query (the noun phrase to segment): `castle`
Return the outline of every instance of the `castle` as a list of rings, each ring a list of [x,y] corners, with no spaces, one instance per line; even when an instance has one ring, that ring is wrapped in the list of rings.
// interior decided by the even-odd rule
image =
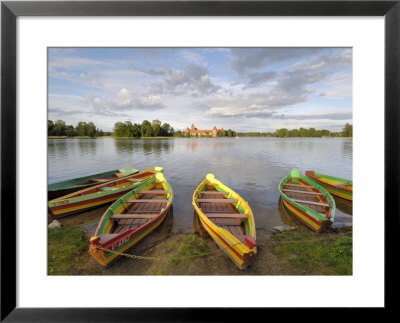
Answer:
[[[212,130],[198,130],[192,123],[190,130],[187,126],[185,133],[186,136],[189,132],[190,134],[190,136],[208,136],[217,137],[220,133],[224,132],[224,130],[223,128],[219,129],[217,129],[215,125]]]

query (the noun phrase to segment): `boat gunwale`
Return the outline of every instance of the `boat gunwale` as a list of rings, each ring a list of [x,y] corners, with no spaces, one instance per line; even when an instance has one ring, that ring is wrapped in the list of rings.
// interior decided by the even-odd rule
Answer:
[[[306,170],[305,175],[306,176],[317,182],[321,185],[325,185],[332,189],[352,194],[353,190],[345,187],[336,186],[336,185],[325,182],[319,179],[320,177],[337,181],[347,185],[352,185],[352,181],[342,178],[331,176],[313,171],[307,171]],[[311,172],[315,172],[313,176]]]
[[[85,188],[91,186],[99,185],[99,183],[94,182],[90,183],[82,183],[85,181],[89,181],[92,179],[100,179],[104,176],[112,176],[117,173],[125,173],[127,174],[119,178],[119,179],[135,174],[139,173],[139,170],[135,169],[130,169],[127,168],[123,169],[117,169],[91,175],[74,178],[59,182],[53,183],[48,185],[48,192],[54,192],[76,188],[77,190]],[[105,180],[108,182],[114,180],[118,178],[112,178]],[[102,182],[102,184],[107,182]]]
[[[320,213],[305,205],[300,204],[292,200],[292,198],[282,191],[283,187],[292,177],[290,172],[280,183],[278,187],[279,192],[282,198],[290,204],[294,206],[307,214],[312,217],[317,221],[321,223],[327,221],[334,222],[335,213],[336,205],[334,200],[331,194],[322,186],[303,175],[300,173],[298,179],[304,180],[304,181],[312,186],[312,188],[317,189],[326,198],[329,205],[329,213],[331,217],[328,219],[325,214],[323,217]]]
[[[248,258],[251,254],[255,255],[257,252],[257,246],[249,247],[243,242],[242,242],[230,232],[221,227],[220,227],[207,217],[198,204],[196,194],[200,194],[202,188],[206,186],[208,182],[207,176],[197,187],[193,194],[192,205],[194,206],[195,210],[199,217],[202,225],[210,236],[216,243],[232,260],[240,269],[244,269],[249,265]],[[226,190],[229,195],[236,194],[236,199],[241,203],[247,207],[248,211],[247,218],[249,229],[249,234],[246,235],[255,239],[256,241],[256,234],[254,216],[250,207],[248,204],[239,194],[228,187],[220,181],[214,178],[215,183],[221,188]],[[242,264],[238,263],[228,251],[233,253],[243,262]],[[218,242],[214,236],[214,235],[218,237]],[[236,204],[234,208],[238,209]],[[208,231],[212,230],[213,234]],[[229,241],[225,238],[229,238]],[[225,248],[222,244],[225,244]],[[243,256],[239,253],[243,253]]]
[[[162,173],[160,172],[163,178],[163,182],[167,187],[170,195],[166,205],[156,216],[140,226],[132,229],[128,229],[119,233],[114,237],[102,243],[99,242],[94,245],[91,241],[89,249],[97,245],[106,248],[115,244],[122,240],[127,236],[133,235],[128,240],[114,249],[110,252],[106,253],[103,252],[103,256],[107,264],[110,264],[106,259],[114,254],[112,251],[118,252],[126,246],[133,242],[136,238],[142,234],[145,236],[154,230],[159,225],[163,222],[173,203],[174,193],[172,188]],[[99,235],[99,230],[104,226],[103,230],[112,219],[109,218],[110,214],[115,214],[115,208],[119,208],[122,204],[126,203],[126,200],[137,194],[137,190],[141,190],[142,188],[152,184],[156,184],[156,177],[152,176],[130,191],[118,199],[104,212],[90,241],[94,238],[99,237],[101,233]],[[155,225],[156,225],[152,230],[151,227]],[[160,224],[156,223],[160,221]]]
[[[129,175],[129,176],[102,183],[68,194],[49,201],[48,202],[49,207],[58,206],[53,204],[55,203],[68,200],[73,202],[70,203],[79,202],[75,199],[79,199],[79,201],[84,201],[90,199],[89,197],[95,194],[99,194],[99,196],[105,196],[110,194],[116,193],[120,190],[125,190],[128,186],[133,188],[142,182],[138,182],[112,190],[106,191],[100,191],[100,189],[109,185],[116,182],[121,181],[125,182],[132,178],[139,178],[144,177],[148,175],[148,173],[152,173],[152,175],[155,175],[156,169],[158,167],[152,167],[154,168],[147,169],[141,172]],[[83,194],[87,192],[93,190],[93,192],[85,194]]]

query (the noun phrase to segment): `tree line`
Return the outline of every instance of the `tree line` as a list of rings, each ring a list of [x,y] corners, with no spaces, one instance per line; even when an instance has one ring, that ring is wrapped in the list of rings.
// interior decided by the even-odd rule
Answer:
[[[135,138],[148,137],[190,137],[189,133],[187,134],[183,131],[179,130],[175,132],[173,127],[167,123],[163,123],[157,119],[151,122],[145,119],[142,123],[133,123],[129,121],[123,122],[118,122],[114,124],[113,132],[105,132],[97,128],[93,122],[78,122],[77,126],[67,125],[63,120],[58,120],[54,122],[48,119],[48,136],[66,136],[70,137],[79,136],[86,136],[90,137],[107,136]],[[276,137],[280,138],[303,137],[353,137],[353,125],[346,123],[341,132],[332,132],[326,129],[318,130],[311,128],[288,129],[284,128],[278,129],[274,132],[244,132],[239,133],[230,129],[220,132],[217,137]],[[211,135],[201,137],[212,137]]]
[[[133,123],[129,121],[123,122],[118,122],[114,124],[113,136],[118,137],[140,138],[141,137],[157,137],[161,136],[166,137],[174,136],[174,128],[167,123],[163,123],[157,119],[151,122],[145,119],[141,124],[137,123]]]
[[[87,136],[91,137],[104,136],[111,135],[111,132],[105,132],[97,128],[93,122],[79,122],[75,127],[71,125],[67,125],[64,121],[60,120],[53,122],[52,120],[48,120],[48,136],[65,136],[69,137],[82,136]]]
[[[290,130],[285,128],[278,129],[274,132],[254,132],[238,133],[238,137],[276,137],[281,138],[304,137],[352,137],[353,135],[352,126],[347,122],[341,132],[332,132],[325,129],[321,130],[317,130],[314,128],[307,128],[309,129],[304,128],[294,129]]]

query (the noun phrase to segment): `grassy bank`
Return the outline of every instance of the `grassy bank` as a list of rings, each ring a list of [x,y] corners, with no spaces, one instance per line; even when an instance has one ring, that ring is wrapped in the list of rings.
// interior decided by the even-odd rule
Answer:
[[[98,266],[94,266],[90,261],[88,251],[88,241],[83,232],[80,228],[68,227],[70,228],[58,228],[48,229],[48,275],[68,275],[91,274],[96,274],[99,270]]]
[[[259,234],[257,238],[258,252],[252,265],[244,271],[240,271],[208,235],[201,237],[195,234],[168,234],[163,237],[162,232],[154,233],[158,235],[157,241],[152,241],[150,236],[144,239],[131,249],[128,253],[140,256],[148,257],[148,259],[133,259],[129,257],[122,257],[110,267],[103,268],[88,254],[88,238],[80,228],[65,228],[49,230],[48,275],[198,275],[352,275],[352,228],[348,227],[321,234],[314,233],[305,228],[273,234]]]
[[[352,275],[352,227],[345,227],[335,234],[323,233],[325,234],[319,234],[312,232],[307,229],[301,229],[292,231],[288,231],[272,236],[271,243],[271,250],[274,255],[283,260],[286,266],[290,267],[299,275]]]

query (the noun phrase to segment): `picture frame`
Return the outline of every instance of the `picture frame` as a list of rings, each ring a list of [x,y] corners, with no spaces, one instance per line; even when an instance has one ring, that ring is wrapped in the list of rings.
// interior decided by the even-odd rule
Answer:
[[[16,90],[17,86],[16,63],[16,50],[17,38],[16,21],[19,16],[244,16],[385,16],[385,186],[385,307],[389,309],[393,306],[389,297],[391,286],[396,286],[397,276],[393,274],[392,257],[387,256],[395,252],[394,245],[389,243],[390,239],[398,234],[398,213],[395,204],[399,197],[398,183],[399,173],[399,129],[398,125],[400,102],[399,88],[400,84],[400,1],[385,1],[120,1],[85,1],[60,2],[54,1],[4,1],[1,5],[1,129],[1,319],[10,322],[33,321],[71,322],[98,321],[167,321],[180,320],[184,321],[213,319],[218,320],[234,319],[240,309],[215,308],[206,312],[201,309],[185,308],[104,308],[18,308],[16,304],[17,294],[16,244],[9,244],[16,239],[16,229],[17,185],[16,180],[17,146],[16,133],[17,107]]]

